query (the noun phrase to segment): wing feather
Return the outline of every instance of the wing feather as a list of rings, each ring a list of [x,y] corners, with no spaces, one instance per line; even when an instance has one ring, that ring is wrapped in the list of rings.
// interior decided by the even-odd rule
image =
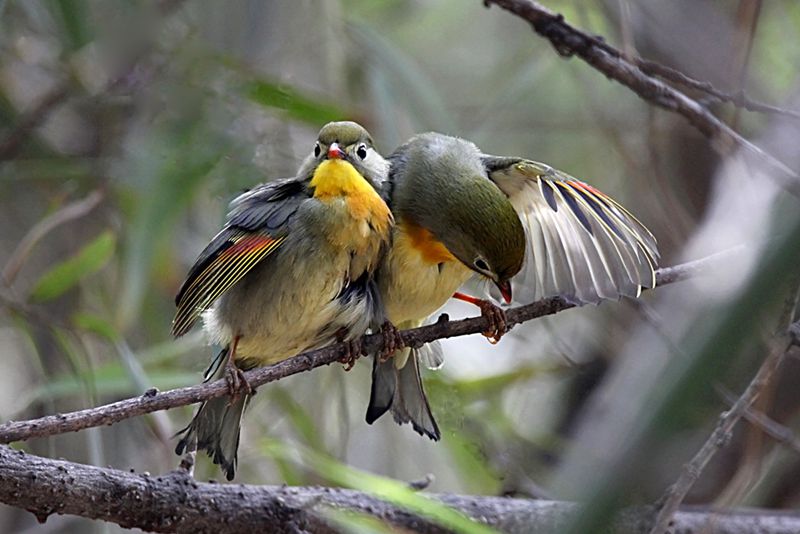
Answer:
[[[177,312],[173,321],[172,332],[173,336],[181,336],[190,330],[200,315],[228,290],[238,282],[260,262],[278,249],[286,239],[291,218],[302,201],[307,198],[303,184],[295,179],[290,179],[263,184],[241,195],[232,201],[226,225],[212,240],[201,253],[187,276],[186,280],[176,297]]]
[[[484,156],[484,162],[488,175],[506,194],[520,216],[528,239],[525,264],[515,279],[515,300],[526,302],[549,296],[560,295],[583,302],[595,302],[627,296],[638,296],[642,288],[655,286],[654,272],[658,255],[656,240],[646,227],[619,203],[595,188],[545,164],[523,159]]]

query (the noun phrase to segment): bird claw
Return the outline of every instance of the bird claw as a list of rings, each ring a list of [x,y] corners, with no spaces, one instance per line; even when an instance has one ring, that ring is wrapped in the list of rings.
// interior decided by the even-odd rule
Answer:
[[[504,310],[490,302],[485,300],[478,300],[475,304],[480,308],[482,317],[486,318],[489,323],[489,328],[481,333],[493,344],[497,344],[508,330],[507,320],[506,315]]]
[[[344,370],[347,372],[353,369],[357,360],[361,355],[363,351],[363,344],[361,338],[346,340],[345,337],[348,333],[346,329],[342,329],[335,335],[338,341],[345,344],[345,354],[337,360],[344,365]]]
[[[380,362],[385,362],[394,355],[395,352],[405,347],[405,343],[399,331],[394,324],[387,320],[382,326],[383,342],[383,346],[379,354]]]
[[[231,403],[235,403],[241,396],[245,396],[252,395],[254,390],[248,381],[244,373],[230,357],[225,364],[225,380],[226,380],[231,398]]]

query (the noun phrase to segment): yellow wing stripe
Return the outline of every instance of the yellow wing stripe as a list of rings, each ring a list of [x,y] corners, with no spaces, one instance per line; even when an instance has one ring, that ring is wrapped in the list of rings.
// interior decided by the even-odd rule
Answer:
[[[269,236],[248,234],[234,235],[235,243],[216,257],[196,278],[187,289],[178,307],[172,330],[173,335],[180,336],[188,331],[202,312],[209,307],[226,291],[240,280],[261,260],[271,253],[284,241],[285,237],[275,238]]]

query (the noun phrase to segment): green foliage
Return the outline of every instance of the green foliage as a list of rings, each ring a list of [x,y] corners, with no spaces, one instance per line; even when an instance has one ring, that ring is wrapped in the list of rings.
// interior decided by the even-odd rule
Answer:
[[[252,101],[263,106],[280,110],[286,113],[287,117],[316,127],[327,122],[341,120],[349,116],[344,110],[319,99],[310,98],[290,86],[268,82],[264,80],[254,80],[244,85],[244,94]]]
[[[37,303],[53,299],[61,295],[79,283],[82,279],[95,273],[105,266],[112,257],[115,249],[116,241],[115,235],[110,231],[105,231],[85,246],[76,254],[50,269],[37,282],[31,292],[30,298]]]
[[[352,468],[331,458],[302,447],[292,446],[274,441],[268,441],[263,444],[265,451],[274,457],[297,460],[297,453],[302,464],[318,472],[328,480],[338,485],[366,492],[393,504],[432,519],[443,526],[456,532],[468,534],[489,534],[495,530],[474,521],[455,510],[410,488],[404,483]]]

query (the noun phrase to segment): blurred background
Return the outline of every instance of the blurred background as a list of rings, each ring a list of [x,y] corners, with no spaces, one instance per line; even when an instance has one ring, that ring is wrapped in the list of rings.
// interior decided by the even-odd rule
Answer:
[[[434,130],[471,139],[487,152],[542,160],[598,187],[632,210],[656,235],[666,266],[778,232],[800,210],[752,166],[721,153],[680,117],[655,108],[578,60],[566,61],[516,17],[476,0],[304,0],[219,2],[211,0],[0,0],[0,421],[15,420],[78,409],[141,394],[150,387],[165,389],[198,383],[212,355],[199,330],[176,341],[169,337],[174,295],[197,254],[220,227],[230,198],[252,185],[293,174],[325,122],[349,118],[367,126],[385,155],[413,133]],[[435,444],[385,417],[371,427],[364,423],[371,363],[363,360],[348,374],[338,364],[262,387],[245,417],[236,483],[331,484],[330,473],[285,454],[287,448],[308,449],[349,466],[408,482],[434,475],[429,491],[562,498],[570,496],[570,445],[575,435],[591,444],[582,409],[597,387],[622,399],[634,397],[603,379],[624,362],[668,362],[652,340],[679,344],[683,330],[669,321],[678,315],[697,330],[748,287],[748,273],[758,271],[758,250],[735,264],[741,276],[705,278],[694,285],[670,286],[643,296],[642,304],[615,302],[570,311],[518,327],[494,347],[479,335],[445,341],[445,367],[424,375],[432,406],[444,436]],[[800,4],[793,0],[754,1],[550,0],[545,5],[627,52],[660,61],[732,93],[744,89],[754,98],[795,108],[800,60]],[[766,353],[769,336],[788,315],[767,298],[740,329],[740,350],[699,378],[706,387],[691,411],[675,421],[655,463],[635,484],[629,500],[655,501],[710,432],[720,412],[729,405],[721,391],[741,392]],[[800,459],[796,450],[776,445],[757,428],[743,423],[694,488],[689,503],[719,502],[782,508],[800,506]],[[15,445],[40,455],[161,474],[178,466],[172,435],[189,422],[194,406],[128,420],[117,425]],[[797,123],[741,110],[696,93],[726,123],[798,167]],[[800,366],[795,349],[760,409],[788,427],[798,424]],[[52,516],[44,526],[20,510],[0,506],[0,531],[113,531],[117,527]],[[223,479],[206,457],[198,457],[198,479]],[[453,318],[475,315],[474,307],[455,303],[444,309]],[[796,282],[774,292],[785,298],[796,289]],[[711,287],[718,289],[712,300],[702,294]]]

